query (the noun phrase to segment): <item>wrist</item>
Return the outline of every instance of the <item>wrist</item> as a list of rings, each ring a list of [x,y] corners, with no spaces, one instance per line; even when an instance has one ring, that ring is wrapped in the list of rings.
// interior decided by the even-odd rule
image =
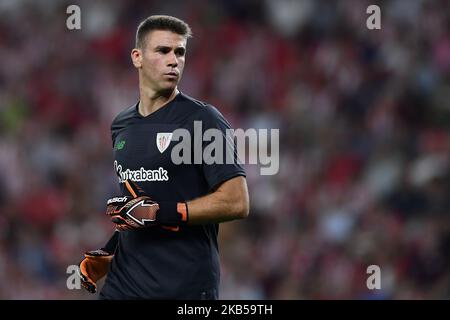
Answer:
[[[189,216],[187,204],[186,202],[158,202],[159,208],[156,216],[156,220],[157,224],[164,226],[175,226],[173,227],[185,225],[189,222]]]

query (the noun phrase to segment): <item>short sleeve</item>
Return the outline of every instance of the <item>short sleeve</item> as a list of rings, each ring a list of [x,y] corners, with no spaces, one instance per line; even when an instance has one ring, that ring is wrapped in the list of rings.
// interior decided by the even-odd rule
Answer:
[[[209,186],[210,190],[214,190],[222,183],[232,178],[239,176],[246,176],[245,170],[240,163],[239,163],[232,129],[229,123],[217,109],[211,106],[206,106],[205,112],[202,112],[201,118],[204,137],[209,137],[209,141],[203,141],[202,146],[203,157],[202,166],[202,170],[205,178]],[[215,141],[219,139],[222,141]],[[220,153],[220,147],[222,151]]]

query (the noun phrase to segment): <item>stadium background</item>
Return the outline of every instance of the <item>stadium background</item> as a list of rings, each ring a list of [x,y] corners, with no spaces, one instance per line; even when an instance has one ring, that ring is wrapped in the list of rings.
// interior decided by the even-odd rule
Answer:
[[[372,1],[351,0],[331,1],[270,0],[260,1],[22,1],[4,0],[0,2],[0,299],[92,299],[86,291],[66,289],[66,267],[78,263],[84,250],[100,247],[110,235],[113,228],[104,214],[105,200],[118,191],[113,170],[109,126],[114,115],[138,99],[138,79],[129,57],[137,23],[150,14],[172,14],[189,22],[195,35],[189,42],[186,68],[180,89],[188,94],[216,105],[236,128],[280,128],[280,174],[260,177],[258,166],[247,166],[252,212],[247,220],[222,224],[220,242],[222,262],[221,299],[450,299],[450,184],[448,163],[450,148],[450,1],[376,1],[382,8],[382,30],[371,31],[366,28],[366,8]],[[78,4],[81,8],[82,30],[66,30],[67,5]],[[381,266],[382,290],[366,289],[366,267],[372,264]]]

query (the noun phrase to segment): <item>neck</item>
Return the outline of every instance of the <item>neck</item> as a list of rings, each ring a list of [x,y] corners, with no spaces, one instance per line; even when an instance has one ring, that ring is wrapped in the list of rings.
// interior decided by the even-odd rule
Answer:
[[[144,116],[146,116],[158,110],[171,101],[175,98],[179,91],[176,87],[172,90],[165,92],[157,92],[141,87],[140,88],[140,102],[138,108],[139,113]]]

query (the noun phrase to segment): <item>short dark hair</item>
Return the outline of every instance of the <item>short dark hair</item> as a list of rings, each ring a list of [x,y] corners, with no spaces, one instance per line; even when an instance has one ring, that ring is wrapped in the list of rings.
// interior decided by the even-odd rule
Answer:
[[[164,15],[152,15],[144,20],[140,23],[137,29],[136,36],[136,48],[141,48],[145,47],[145,39],[147,35],[150,31],[157,30],[168,30],[188,38],[192,37],[192,33],[191,29],[187,23],[182,20],[172,16]]]

